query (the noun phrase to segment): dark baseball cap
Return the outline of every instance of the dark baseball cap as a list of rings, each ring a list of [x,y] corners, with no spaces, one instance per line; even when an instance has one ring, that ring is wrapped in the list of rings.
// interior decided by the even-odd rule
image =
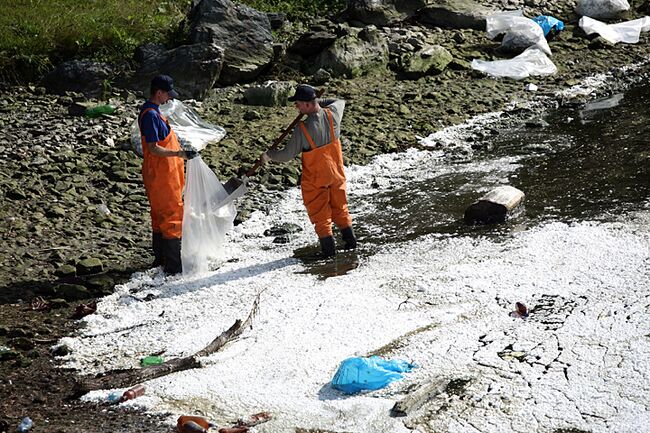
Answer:
[[[292,102],[296,101],[300,101],[307,102],[316,99],[316,89],[309,85],[305,84],[299,84],[296,89],[295,94],[287,99]]]
[[[178,98],[179,94],[174,90],[173,84],[173,80],[170,76],[166,75],[158,75],[152,79],[151,84],[151,89],[152,93],[158,90],[162,90],[167,92],[171,98]]]

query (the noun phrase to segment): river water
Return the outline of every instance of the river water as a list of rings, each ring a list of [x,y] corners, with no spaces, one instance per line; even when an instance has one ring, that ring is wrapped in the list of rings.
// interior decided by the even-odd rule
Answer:
[[[232,234],[225,260],[217,270],[203,275],[165,279],[156,269],[137,275],[103,300],[77,337],[62,341],[72,349],[64,364],[87,374],[117,368],[137,367],[140,357],[159,352],[167,359],[194,354],[237,319],[244,319],[257,297],[260,305],[252,328],[237,341],[203,360],[203,367],[147,382],[147,395],[125,404],[172,415],[200,413],[224,425],[245,414],[269,409],[275,417],[256,432],[330,431],[335,432],[541,432],[638,432],[650,425],[650,364],[650,318],[646,312],[650,302],[650,202],[648,130],[650,86],[644,84],[623,94],[547,114],[547,125],[500,128],[499,115],[493,116],[481,141],[456,139],[452,145],[379,156],[369,165],[349,168],[349,198],[361,247],[329,261],[313,260],[317,246],[297,189],[289,190],[267,213],[256,212]],[[328,385],[342,359],[374,353],[409,360],[419,366],[402,381],[370,394],[344,396]],[[525,209],[503,225],[467,227],[462,220],[465,207],[498,185],[511,185],[526,193]],[[389,418],[390,407],[410,390],[433,382],[447,390],[405,418]],[[291,222],[303,228],[282,245],[263,233],[267,228]],[[528,320],[510,316],[517,300],[530,307]],[[88,400],[105,399],[110,389],[88,394]]]

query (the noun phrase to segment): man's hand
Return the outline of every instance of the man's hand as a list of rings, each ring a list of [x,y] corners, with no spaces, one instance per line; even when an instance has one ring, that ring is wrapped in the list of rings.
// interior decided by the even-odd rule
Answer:
[[[199,152],[195,150],[183,150],[183,155],[182,157],[186,160],[190,160],[194,158],[199,155]]]
[[[266,152],[264,152],[260,157],[262,164],[266,164],[269,160],[270,162],[270,157],[268,156]]]

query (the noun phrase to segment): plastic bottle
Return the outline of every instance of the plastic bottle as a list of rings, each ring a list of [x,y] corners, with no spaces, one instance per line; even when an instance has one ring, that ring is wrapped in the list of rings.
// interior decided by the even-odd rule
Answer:
[[[25,433],[27,432],[32,428],[33,424],[32,420],[28,417],[25,417],[18,426],[17,431],[20,433]]]
[[[108,104],[100,105],[86,109],[85,114],[86,117],[95,118],[99,117],[105,114],[112,114],[116,111],[116,107]]]
[[[125,401],[134,399],[140,396],[144,395],[146,389],[144,385],[139,384],[125,391],[120,400],[120,402],[124,402]]]
[[[177,428],[180,433],[205,433],[210,428],[216,426],[209,422],[206,418],[199,416],[191,416],[185,415],[179,417],[177,421]]]

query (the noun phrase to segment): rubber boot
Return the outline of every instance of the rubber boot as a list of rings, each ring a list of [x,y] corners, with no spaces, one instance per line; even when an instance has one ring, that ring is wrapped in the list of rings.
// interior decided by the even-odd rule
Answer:
[[[356,249],[357,245],[356,237],[355,236],[352,228],[351,226],[340,230],[342,231],[341,232],[342,238],[344,242],[344,249],[348,250],[351,249]]]
[[[156,232],[152,232],[152,247],[154,255],[154,260],[151,267],[155,267],[162,266],[164,262],[163,247],[163,240],[162,233]]]
[[[324,257],[331,257],[335,255],[336,254],[335,247],[335,241],[333,236],[327,236],[329,237],[321,238],[319,239],[321,247],[322,255]]]
[[[163,256],[164,260],[163,267],[164,272],[171,275],[180,273],[182,272],[181,251],[181,238],[176,238],[174,239],[163,239]]]

